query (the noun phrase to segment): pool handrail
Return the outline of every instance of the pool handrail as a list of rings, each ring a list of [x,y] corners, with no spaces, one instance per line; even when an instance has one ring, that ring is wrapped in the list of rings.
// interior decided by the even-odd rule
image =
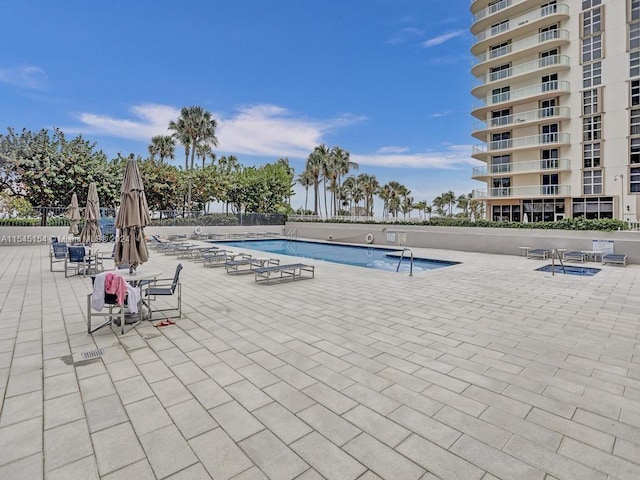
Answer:
[[[398,272],[405,252],[406,251],[410,252],[410,271],[409,276],[413,276],[413,261],[414,259],[412,249],[404,247],[402,251],[401,256],[400,254],[398,265],[397,264],[396,272]]]

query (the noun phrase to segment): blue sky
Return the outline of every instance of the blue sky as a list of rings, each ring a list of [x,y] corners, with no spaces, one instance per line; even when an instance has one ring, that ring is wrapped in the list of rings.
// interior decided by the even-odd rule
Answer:
[[[382,184],[394,179],[409,187],[415,200],[428,200],[450,189],[460,195],[482,186],[471,179],[471,168],[478,163],[470,157],[472,141],[471,47],[469,0],[186,0],[182,2],[155,0],[95,2],[63,0],[59,2],[25,0],[3,4],[3,27],[0,33],[0,128],[61,128],[69,135],[82,134],[112,158],[119,152],[146,156],[150,137],[165,133],[169,120],[176,120],[182,106],[200,105],[213,113],[219,123],[217,156],[235,154],[243,165],[259,165],[287,156],[298,174],[314,146],[322,143],[347,149],[362,172],[375,175]],[[296,208],[305,204],[301,188],[291,204]],[[175,163],[184,164],[182,148],[177,148]]]

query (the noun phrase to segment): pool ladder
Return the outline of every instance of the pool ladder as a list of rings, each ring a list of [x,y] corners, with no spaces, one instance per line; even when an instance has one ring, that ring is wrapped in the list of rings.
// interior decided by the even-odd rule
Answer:
[[[552,249],[551,255],[552,263],[552,276],[556,275],[555,274],[555,259],[557,258],[559,261],[562,268],[563,273],[567,274],[561,257],[560,254],[557,249]]]
[[[410,271],[409,276],[413,275],[412,270],[413,272],[413,259],[414,259],[412,250],[408,248],[403,248],[402,252],[400,256],[396,271],[397,272],[398,272],[402,261],[404,257],[405,252],[409,251],[410,255]]]

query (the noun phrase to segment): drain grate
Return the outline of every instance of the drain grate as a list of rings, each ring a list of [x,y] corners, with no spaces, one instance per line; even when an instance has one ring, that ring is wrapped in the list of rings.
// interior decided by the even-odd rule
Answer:
[[[81,352],[80,355],[82,360],[87,360],[96,358],[100,357],[105,354],[104,349],[96,349],[94,350],[85,352]]]

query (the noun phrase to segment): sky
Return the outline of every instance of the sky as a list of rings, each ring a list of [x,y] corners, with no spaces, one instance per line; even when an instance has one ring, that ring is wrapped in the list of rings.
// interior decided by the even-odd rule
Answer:
[[[350,152],[351,160],[359,165],[358,173],[374,174],[381,185],[393,180],[408,187],[414,200],[432,202],[435,196],[452,189],[459,196],[483,185],[471,179],[472,167],[480,163],[470,157],[472,145],[471,46],[469,0],[172,0],[112,0],[108,2],[23,0],[2,3],[3,27],[0,31],[0,134],[9,127],[32,130],[60,128],[70,137],[82,135],[110,158],[131,153],[147,158],[151,136],[167,134],[169,121],[178,119],[181,107],[198,105],[211,112],[218,122],[216,156],[235,155],[243,165],[262,165],[287,156],[297,175],[303,171],[306,159],[316,145],[338,146]],[[304,190],[297,186],[292,207],[305,206]],[[183,147],[177,147],[175,165],[184,165]]]

